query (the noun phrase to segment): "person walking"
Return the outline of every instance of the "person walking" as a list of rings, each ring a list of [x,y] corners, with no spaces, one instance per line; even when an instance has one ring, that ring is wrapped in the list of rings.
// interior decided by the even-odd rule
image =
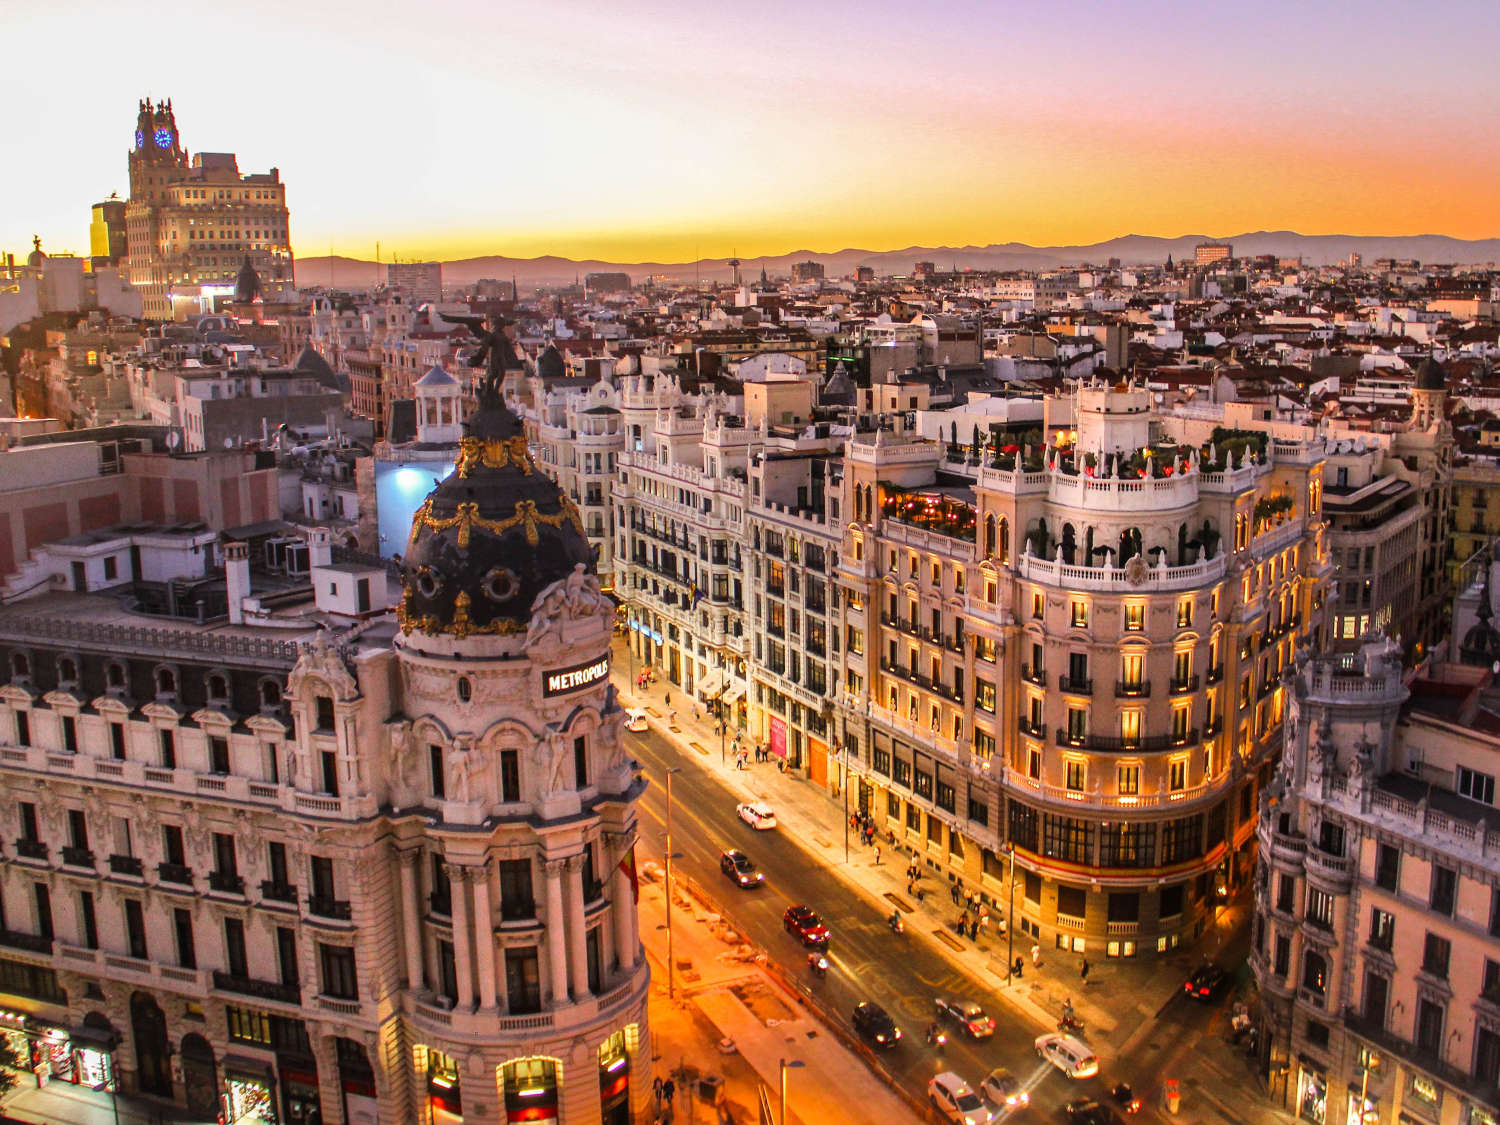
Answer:
[[[661,1077],[657,1076],[654,1081],[653,1086],[653,1091],[658,1111],[660,1110],[662,1104],[664,1083]]]
[[[675,1092],[675,1083],[669,1076],[663,1084],[662,1094],[668,1110],[670,1113]]]
[[[1090,967],[1089,961],[1085,958],[1082,962],[1080,970],[1081,979],[1086,986],[1087,983]]]
[[[664,706],[670,707],[670,691],[666,691],[664,694]]]
[[[1014,976],[1019,979],[1023,976],[1024,961],[1022,956],[1018,955],[1015,960],[1014,967]]]
[[[1041,961],[1041,949],[1039,944],[1034,944],[1031,950],[1031,957],[1034,968],[1039,968]]]
[[[880,865],[881,861],[881,848],[877,844],[874,849],[874,865]]]

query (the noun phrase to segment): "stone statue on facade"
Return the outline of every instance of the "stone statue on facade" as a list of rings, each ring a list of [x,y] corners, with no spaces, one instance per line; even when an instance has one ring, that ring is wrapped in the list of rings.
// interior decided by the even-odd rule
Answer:
[[[549,728],[537,745],[534,752],[539,770],[539,775],[543,780],[542,797],[549,797],[564,789],[564,776],[568,755],[568,738],[562,730],[554,726]]]

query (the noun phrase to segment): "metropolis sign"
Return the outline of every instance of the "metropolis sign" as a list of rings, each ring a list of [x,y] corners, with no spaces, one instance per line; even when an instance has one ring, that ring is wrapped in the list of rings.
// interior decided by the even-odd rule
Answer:
[[[607,655],[595,661],[565,669],[544,673],[543,695],[549,697],[569,693],[590,686],[607,678],[609,670],[609,659]]]

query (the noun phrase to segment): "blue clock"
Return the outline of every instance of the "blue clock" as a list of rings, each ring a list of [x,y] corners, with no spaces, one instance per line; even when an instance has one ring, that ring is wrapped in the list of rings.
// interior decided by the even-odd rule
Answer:
[[[138,149],[145,147],[145,134],[143,130],[139,129],[135,131],[135,144]]]
[[[171,130],[164,127],[155,129],[154,139],[157,147],[164,149],[170,148],[173,142],[173,138]]]

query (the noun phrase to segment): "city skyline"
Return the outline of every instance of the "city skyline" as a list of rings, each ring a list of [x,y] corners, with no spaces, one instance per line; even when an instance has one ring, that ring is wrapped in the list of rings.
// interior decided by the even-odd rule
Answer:
[[[165,66],[57,71],[51,52],[20,52],[0,82],[12,105],[46,89],[54,110],[22,120],[17,148],[32,155],[0,221],[0,247],[19,252],[40,234],[45,249],[86,251],[88,205],[127,189],[124,158],[140,97],[171,97],[189,150],[237,152],[244,171],[282,170],[297,256],[401,257],[449,259],[491,254],[644,261],[931,245],[1084,244],[1133,232],[1169,236],[1287,228],[1307,233],[1496,235],[1491,184],[1500,165],[1483,116],[1454,113],[1452,106],[1495,104],[1500,84],[1492,73],[1432,61],[1470,57],[1497,34],[1479,4],[1442,4],[1425,25],[1405,17],[1399,38],[1377,12],[1338,4],[1310,14],[1279,3],[1228,14],[1168,1],[1113,11],[1082,3],[1017,14],[952,3],[914,23],[896,5],[773,6],[719,16],[709,25],[678,3],[600,13],[579,2],[535,10],[442,5],[422,26],[379,3],[356,25],[336,12],[296,13],[300,33],[278,43],[276,69],[292,81],[267,87],[253,52],[227,67],[224,48],[291,19],[292,8],[276,1],[243,13],[198,12],[190,24],[154,23],[140,4],[86,13],[91,35],[135,58],[169,58]],[[82,9],[63,3],[13,16],[14,42],[59,42],[75,31]]]

